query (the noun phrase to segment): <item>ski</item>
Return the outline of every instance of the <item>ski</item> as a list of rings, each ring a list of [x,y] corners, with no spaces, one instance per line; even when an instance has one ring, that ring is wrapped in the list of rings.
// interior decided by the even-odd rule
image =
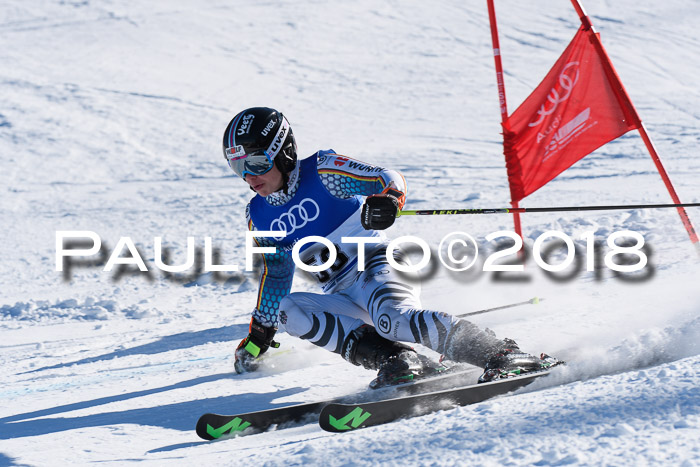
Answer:
[[[308,419],[308,423],[315,422],[323,407],[329,404],[347,402],[373,401],[395,397],[399,394],[415,394],[473,383],[482,371],[475,368],[463,369],[456,367],[437,375],[416,380],[403,384],[375,389],[369,389],[361,393],[334,399],[306,403],[233,415],[226,415],[207,413],[201,416],[196,425],[196,432],[202,439],[212,440],[224,437],[239,436],[263,432],[275,425],[295,423],[300,423]]]
[[[422,415],[456,406],[462,406],[477,403],[528,385],[536,379],[549,374],[551,369],[540,371],[479,384],[474,384],[466,386],[375,401],[353,404],[338,402],[329,403],[322,408],[319,420],[320,427],[326,431],[342,433],[360,428],[375,426],[391,422],[399,419]]]
[[[202,415],[198,420],[196,426],[196,432],[199,437],[206,440],[214,440],[224,436],[229,437],[235,435],[244,435],[262,432],[275,425],[291,422],[299,422],[307,416],[319,413],[322,407],[333,401],[319,401],[257,411],[234,415],[224,415],[209,413]]]

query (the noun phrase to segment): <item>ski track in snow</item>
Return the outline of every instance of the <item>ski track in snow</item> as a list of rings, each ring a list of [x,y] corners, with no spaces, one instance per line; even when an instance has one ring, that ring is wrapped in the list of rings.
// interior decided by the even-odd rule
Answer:
[[[620,229],[640,232],[648,245],[651,266],[639,275],[615,274],[600,264],[595,271],[549,276],[530,263],[523,273],[494,278],[476,270],[454,274],[439,266],[423,276],[423,305],[456,314],[541,297],[542,303],[475,316],[472,321],[518,341],[525,350],[549,352],[569,362],[562,370],[512,395],[338,436],[324,432],[314,423],[214,442],[202,442],[194,432],[195,421],[204,412],[235,413],[362,392],[373,374],[282,333],[280,352],[257,375],[232,375],[233,349],[246,332],[257,289],[257,273],[165,275],[155,268],[153,238],[161,235],[175,265],[185,261],[186,236],[194,236],[199,249],[209,235],[225,264],[243,264],[244,208],[251,194],[229,171],[221,155],[220,136],[229,118],[245,107],[269,104],[290,118],[302,156],[327,147],[357,159],[401,170],[409,183],[408,209],[507,207],[509,198],[485,2],[357,2],[169,3],[9,2],[0,12],[0,217],[3,225],[0,246],[0,465],[153,464],[364,465],[700,465],[700,298],[697,257],[674,210],[652,210],[523,214],[526,245],[548,230],[565,231],[585,253],[584,232],[593,232],[598,242]],[[696,30],[700,12],[679,0],[652,2],[585,0],[585,5],[684,202],[700,202],[699,115],[700,36]],[[523,206],[666,203],[671,201],[639,137],[631,132],[591,154],[523,202]],[[510,112],[538,83],[574,35],[579,22],[568,1],[549,2],[536,8],[513,0],[496,2]],[[132,237],[151,272],[115,276],[89,264],[72,268],[70,281],[55,269],[55,231],[86,230],[97,232],[109,253],[122,236]],[[420,236],[434,248],[448,232],[469,231],[484,247],[480,262],[491,252],[483,237],[494,231],[513,229],[509,215],[401,218],[387,234]],[[300,274],[294,290],[316,290]],[[687,210],[698,227],[700,210]]]

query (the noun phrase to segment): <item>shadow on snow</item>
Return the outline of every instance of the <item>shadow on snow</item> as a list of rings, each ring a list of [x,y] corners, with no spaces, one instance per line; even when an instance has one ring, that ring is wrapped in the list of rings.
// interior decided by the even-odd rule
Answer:
[[[305,392],[305,388],[292,388],[265,393],[248,393],[162,405],[154,407],[132,409],[121,411],[105,412],[82,416],[57,418],[37,418],[75,410],[83,409],[185,387],[187,387],[232,377],[229,373],[220,374],[197,378],[168,386],[80,402],[37,411],[20,414],[0,419],[0,439],[9,439],[34,436],[82,428],[126,424],[147,425],[169,429],[194,432],[196,421],[205,412],[218,412],[251,411],[277,407],[291,404],[287,403],[273,404],[273,400]]]
[[[230,341],[244,337],[248,332],[248,324],[238,324],[197,331],[180,333],[164,337],[156,341],[146,344],[126,349],[122,349],[98,356],[86,358],[72,362],[64,363],[43,367],[20,373],[18,374],[28,374],[48,370],[69,367],[73,365],[85,364],[135,355],[149,355],[188,348],[211,343]]]

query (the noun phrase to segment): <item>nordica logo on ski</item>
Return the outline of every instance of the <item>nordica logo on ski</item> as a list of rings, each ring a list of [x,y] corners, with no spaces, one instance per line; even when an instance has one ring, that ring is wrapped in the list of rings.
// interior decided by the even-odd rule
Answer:
[[[329,424],[337,430],[340,431],[344,431],[360,427],[371,415],[371,413],[363,411],[361,407],[356,407],[347,415],[339,419],[337,419],[331,415],[329,415]],[[351,426],[347,426],[349,422]]]
[[[219,438],[228,432],[230,434],[243,431],[252,425],[248,422],[244,422],[241,418],[237,417],[232,420],[221,427],[217,428],[212,427],[211,425],[207,424],[207,433],[215,439]]]

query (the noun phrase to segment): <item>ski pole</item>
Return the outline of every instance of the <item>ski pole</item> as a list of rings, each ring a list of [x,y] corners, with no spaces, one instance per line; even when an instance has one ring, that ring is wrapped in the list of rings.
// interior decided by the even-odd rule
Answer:
[[[483,209],[478,208],[472,209],[438,209],[416,210],[402,210],[398,212],[397,217],[405,215],[446,215],[469,214],[489,214],[512,213],[554,212],[577,211],[610,210],[650,209],[689,207],[700,207],[700,203],[679,203],[677,204],[650,204],[628,205],[577,206],[561,207],[510,208]]]
[[[492,308],[485,309],[477,311],[465,313],[464,314],[456,315],[458,317],[466,317],[485,313],[503,309],[515,307],[528,304],[539,304],[544,298],[533,297],[532,299],[525,301],[511,304]]]

